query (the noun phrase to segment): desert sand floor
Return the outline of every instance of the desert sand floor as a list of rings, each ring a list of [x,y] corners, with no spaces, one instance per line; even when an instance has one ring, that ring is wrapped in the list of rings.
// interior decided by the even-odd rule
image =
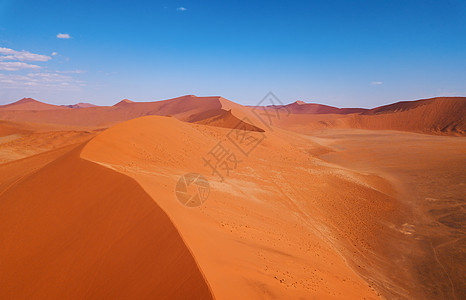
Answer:
[[[357,171],[378,174],[393,183],[399,194],[398,198],[406,208],[401,226],[396,228],[405,235],[405,238],[386,242],[393,247],[392,256],[393,270],[388,269],[386,273],[396,285],[384,287],[387,295],[398,293],[392,288],[403,287],[410,298],[421,299],[464,299],[466,295],[466,238],[465,234],[466,224],[466,139],[459,137],[445,137],[390,131],[352,130],[329,130],[318,132],[313,132],[313,136],[320,138],[335,151],[319,156],[323,159]],[[390,258],[390,252],[384,255]],[[403,269],[401,273],[396,270]]]
[[[67,126],[60,126],[48,124],[29,123],[21,122],[0,121],[0,164],[17,160],[37,154],[71,145],[81,144],[97,134],[101,130],[91,129],[85,130],[82,128]]]

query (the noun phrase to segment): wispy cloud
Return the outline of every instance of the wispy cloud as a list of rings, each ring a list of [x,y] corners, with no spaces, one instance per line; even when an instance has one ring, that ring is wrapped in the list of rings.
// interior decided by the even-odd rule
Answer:
[[[188,9],[184,7],[178,7],[177,10],[180,11],[185,11]]]
[[[85,82],[75,79],[71,76],[53,73],[43,72],[39,72],[35,73],[30,73],[25,75],[13,74],[0,74],[0,88],[25,89],[50,89],[48,88],[58,89],[77,90],[81,87],[85,85]]]
[[[65,74],[83,74],[87,72],[84,70],[74,70],[58,71],[57,69],[56,73]]]
[[[18,51],[8,48],[4,48],[0,47],[0,61],[10,60],[25,61],[31,62],[32,61],[40,61],[44,62],[50,60],[51,58],[50,56],[32,53],[24,50],[20,51]]]
[[[58,33],[56,37],[60,39],[70,39],[71,37],[69,34],[65,33]]]
[[[27,90],[31,91],[60,90],[69,90],[78,91],[81,87],[85,85],[85,82],[75,77],[74,74],[81,74],[86,72],[82,70],[67,70],[61,71],[57,70],[49,71],[44,67],[44,71],[40,65],[29,63],[30,62],[46,62],[52,59],[52,57],[59,54],[53,51],[50,56],[32,53],[24,50],[18,51],[12,49],[0,47],[0,89],[7,89],[20,91]]]
[[[370,85],[381,85],[384,83],[380,81],[374,81],[370,83],[372,84]]]
[[[0,70],[7,71],[16,71],[26,69],[40,69],[41,67],[37,65],[30,64],[22,62],[0,62]]]

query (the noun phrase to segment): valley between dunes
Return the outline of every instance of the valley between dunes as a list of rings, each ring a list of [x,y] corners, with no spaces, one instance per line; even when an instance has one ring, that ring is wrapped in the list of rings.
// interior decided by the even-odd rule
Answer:
[[[445,105],[435,101],[398,109],[380,111],[320,109],[288,106],[287,115],[266,126],[253,110],[222,98],[186,96],[165,101],[141,103],[123,101],[112,107],[55,108],[25,99],[16,110],[0,106],[0,177],[0,298],[11,299],[384,299],[463,299],[466,295],[464,225],[466,146],[463,115],[456,114],[449,121],[442,112],[399,130],[404,117],[411,120],[416,111],[454,111],[464,106],[464,98]],[[178,180],[186,173],[201,173],[210,183],[210,195],[200,207],[186,207],[177,200],[175,189]],[[235,167],[221,177],[210,169],[204,160],[220,142],[234,157]],[[245,153],[236,144],[245,134],[258,144]],[[281,107],[266,107],[264,111],[280,111]]]

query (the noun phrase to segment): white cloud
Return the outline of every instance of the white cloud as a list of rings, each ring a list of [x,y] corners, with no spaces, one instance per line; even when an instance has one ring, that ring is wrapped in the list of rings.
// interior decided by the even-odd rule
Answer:
[[[15,71],[25,69],[40,69],[41,67],[37,65],[29,64],[22,62],[0,62],[0,70],[7,71]]]
[[[177,10],[180,11],[185,11],[188,10],[184,7],[178,7]]]
[[[85,82],[77,80],[70,76],[53,73],[41,72],[35,73],[30,73],[26,75],[12,74],[0,74],[0,88],[19,89],[32,89],[36,90],[51,89],[79,90],[81,86],[85,86]]]
[[[25,61],[40,61],[44,62],[49,60],[52,58],[49,56],[39,54],[35,54],[24,50],[20,51],[12,50],[14,49],[4,48],[0,47],[0,61],[10,60]]]
[[[69,34],[65,33],[58,33],[56,37],[60,39],[70,39],[71,37]]]
[[[35,61],[40,62],[45,62],[51,60],[53,56],[59,55],[57,52],[52,52],[50,56],[32,53],[24,50],[18,51],[12,49],[0,47],[0,90],[5,89],[16,90],[22,93],[25,90],[33,91],[46,90],[68,90],[77,91],[86,85],[84,81],[74,78],[74,74],[80,74],[86,72],[81,70],[57,71],[55,70],[47,72],[47,70],[41,71],[42,67],[36,64],[30,63]],[[11,71],[19,71],[17,72],[9,72]]]
[[[380,81],[374,81],[370,83],[372,84],[370,85],[381,85],[384,83]]]

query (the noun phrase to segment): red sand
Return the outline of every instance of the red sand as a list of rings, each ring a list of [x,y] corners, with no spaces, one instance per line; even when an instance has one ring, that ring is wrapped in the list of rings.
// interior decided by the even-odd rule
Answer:
[[[341,109],[313,104],[296,103],[288,105],[291,115],[274,120],[277,127],[261,123],[250,107],[245,107],[220,97],[196,97],[191,95],[163,101],[138,103],[125,100],[111,107],[67,108],[54,109],[29,100],[13,105],[0,107],[0,266],[0,298],[74,298],[265,299],[374,299],[379,298],[422,299],[460,299],[466,294],[464,265],[462,261],[461,206],[464,201],[464,138],[407,133],[402,130],[441,135],[465,135],[465,98],[437,98],[390,105],[370,110]],[[177,201],[174,189],[180,176],[192,172],[203,174],[210,183],[210,196],[202,206],[188,209]],[[203,159],[221,141],[240,161],[223,182],[205,165]],[[226,136],[244,133],[264,140],[246,156],[238,150]],[[245,131],[230,131],[239,124]]]

